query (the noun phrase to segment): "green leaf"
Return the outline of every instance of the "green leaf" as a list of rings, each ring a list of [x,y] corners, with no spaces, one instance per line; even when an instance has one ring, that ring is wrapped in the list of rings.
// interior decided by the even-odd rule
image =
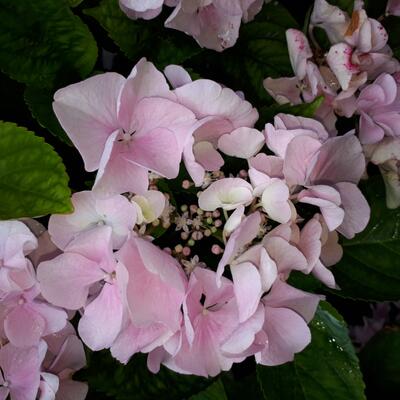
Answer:
[[[70,198],[70,191],[68,187],[68,177],[61,159],[49,144],[44,143],[44,139],[36,136],[31,132],[10,122],[0,122],[0,219],[9,219],[23,217],[31,217],[54,213],[65,213],[73,210]]]
[[[97,58],[97,45],[92,35],[85,24],[78,17],[73,14],[66,1],[62,0],[52,0],[18,1],[0,0],[0,68],[14,79],[20,82],[41,87],[53,87],[55,82],[63,81],[72,78],[84,78],[92,71]]]
[[[367,395],[372,399],[394,399],[398,397],[399,391],[400,363],[399,355],[400,353],[400,327],[395,327],[391,328],[387,327],[372,338],[360,352],[360,360],[361,366],[367,385]]]
[[[256,375],[249,367],[248,365],[244,366],[240,364],[236,366],[240,368],[245,368],[247,375],[243,377],[241,373],[239,378],[234,375],[232,371],[224,373],[221,376],[225,389],[225,391],[229,400],[259,400],[263,398],[260,386],[258,383]]]
[[[89,15],[96,19],[107,32],[110,37],[126,55],[130,59],[135,61],[144,56],[156,64],[161,68],[171,63],[180,64],[192,56],[201,52],[202,50],[195,41],[183,33],[165,28],[161,17],[150,21],[136,20],[129,19],[121,10],[118,4],[118,0],[102,0],[97,8],[85,9],[85,14]]]
[[[127,365],[123,365],[111,357],[110,351],[101,351],[88,354],[89,368],[81,371],[76,379],[87,381],[90,389],[90,393],[95,392],[105,394],[113,400],[152,400],[156,399],[169,400],[185,399],[206,389],[212,384],[213,380],[194,376],[178,374],[164,367],[156,374],[151,373],[147,368],[146,363],[146,356],[142,354],[137,354],[131,359]]]
[[[243,82],[245,86],[241,87],[252,101],[259,101],[272,103],[272,99],[267,93],[263,86],[263,80],[269,77],[275,78],[294,75],[291,66],[288,54],[285,34],[287,29],[292,28],[299,28],[298,24],[286,9],[277,2],[271,2],[264,5],[262,11],[256,16],[255,20],[247,24],[242,25],[237,43],[233,48],[225,50],[221,62],[221,55],[214,56],[216,64],[220,63],[223,68],[223,74],[229,74],[230,78],[233,82]]]
[[[267,122],[273,121],[274,116],[279,113],[289,114],[294,115],[305,117],[312,118],[319,107],[320,107],[324,100],[324,96],[319,96],[314,100],[310,103],[305,103],[296,105],[284,104],[278,104],[276,103],[270,106],[266,106],[261,108],[260,113],[260,120],[263,127]]]
[[[191,396],[189,400],[228,400],[222,381],[219,379],[216,381],[206,389],[199,393],[195,395]]]
[[[399,266],[400,246],[400,208],[393,210],[387,209],[385,201],[385,191],[383,181],[380,176],[376,176],[363,183],[363,191],[371,208],[371,217],[367,228],[353,239],[343,241],[344,254],[342,259],[332,270],[341,290],[334,292],[338,295],[357,299],[372,300],[398,300],[400,296],[400,270]]]
[[[68,2],[70,6],[71,7],[75,7],[82,3],[83,0],[68,0]]]
[[[257,371],[258,379],[263,391],[265,400],[293,399],[298,400],[364,400],[364,385],[355,352],[349,337],[345,323],[335,309],[327,303],[323,302],[318,309],[315,317],[310,326],[312,337],[312,342],[304,351],[298,354],[293,362],[276,367],[270,367],[258,366]]]
[[[28,86],[25,91],[24,96],[25,101],[33,116],[39,123],[43,127],[49,130],[54,135],[68,145],[72,145],[71,141],[59,123],[54,113],[52,108],[53,94],[53,90],[39,88]]]

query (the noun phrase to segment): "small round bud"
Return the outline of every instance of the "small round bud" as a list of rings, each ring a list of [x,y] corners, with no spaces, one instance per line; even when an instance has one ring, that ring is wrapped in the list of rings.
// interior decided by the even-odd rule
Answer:
[[[182,183],[182,188],[185,189],[189,189],[191,185],[190,181],[188,180],[184,180]]]
[[[218,219],[214,222],[215,227],[219,227],[222,226],[222,221]]]
[[[210,228],[212,233],[213,233],[217,232],[217,228],[214,226],[213,226]]]
[[[212,233],[210,229],[206,229],[204,232],[204,235],[207,237],[211,236]]]
[[[182,240],[187,240],[189,237],[189,233],[184,231],[180,234]]]
[[[188,210],[188,206],[186,205],[182,205],[180,208],[182,212],[186,212]]]
[[[180,253],[182,252],[183,248],[184,247],[180,244],[179,244],[175,246],[174,251],[179,254]]]
[[[212,212],[212,216],[215,218],[221,217],[219,216],[221,215],[219,210],[216,210]]]
[[[211,249],[211,252],[216,255],[218,255],[222,253],[223,251],[223,249],[218,245],[214,244]]]
[[[191,240],[188,240],[187,244],[189,245],[187,246],[194,246],[195,245],[195,241],[193,239],[189,239]]]
[[[193,232],[191,236],[193,240],[196,240],[197,241],[202,239],[203,237],[203,233],[199,231],[194,231],[196,232]]]
[[[188,256],[190,255],[191,251],[191,249],[189,247],[185,246],[182,251],[182,254],[187,257]]]
[[[206,220],[207,224],[211,225],[213,222],[213,221],[212,217],[208,217]]]

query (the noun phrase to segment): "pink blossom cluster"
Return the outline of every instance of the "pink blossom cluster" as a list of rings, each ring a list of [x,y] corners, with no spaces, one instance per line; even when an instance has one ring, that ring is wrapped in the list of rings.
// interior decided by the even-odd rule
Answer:
[[[53,257],[58,250],[50,241],[46,231],[42,231],[33,220],[26,223],[37,233],[41,233],[38,239],[22,221],[0,221],[0,319],[1,323],[0,372],[0,399],[6,399],[10,394],[11,400],[27,400],[39,398],[43,400],[65,400],[69,399],[84,400],[88,389],[86,384],[72,380],[73,373],[84,367],[86,363],[84,348],[69,320],[71,316],[65,310],[46,301],[42,294],[42,289],[37,277],[37,266],[43,260]]]
[[[191,36],[197,41],[200,46],[220,51],[233,46],[238,38],[241,22],[248,22],[252,20],[262,7],[264,0],[119,0],[120,7],[129,18],[136,19],[140,18],[147,19],[152,19],[159,15],[164,4],[171,7],[175,7],[173,11],[165,22],[165,27],[175,29],[183,32]]]
[[[312,274],[331,288],[337,288],[330,268],[341,258],[342,250],[338,242],[338,232],[349,238],[364,229],[369,219],[369,206],[357,186],[365,167],[365,158],[360,143],[353,131],[338,137],[331,136],[317,120],[278,114],[273,124],[267,124],[262,132],[253,128],[259,112],[239,94],[208,79],[193,80],[181,66],[169,65],[162,74],[149,62],[142,58],[127,78],[115,73],[97,75],[59,90],[54,97],[54,110],[61,124],[83,157],[86,170],[97,171],[93,189],[72,195],[73,214],[51,216],[48,227],[51,240],[60,250],[59,254],[42,261],[36,269],[42,297],[54,307],[80,313],[77,330],[83,342],[92,350],[109,349],[115,358],[125,364],[137,352],[148,353],[148,368],[155,373],[163,365],[179,373],[213,376],[250,356],[263,365],[277,365],[289,361],[309,344],[311,337],[307,323],[312,319],[321,296],[295,289],[287,281],[292,271]],[[182,205],[180,216],[157,185],[165,179],[175,179],[182,161],[192,180],[182,182],[182,188],[197,187],[198,204]],[[210,234],[220,239],[211,250],[216,255],[222,254],[216,269],[206,265],[197,254],[190,258],[192,242]],[[175,226],[188,245],[163,250],[156,245],[151,234],[160,223],[165,229]],[[248,170],[228,177],[220,171],[224,164],[224,156],[242,158],[248,162]],[[308,217],[307,207],[311,207],[312,217]]]
[[[356,0],[351,18],[347,13],[323,0],[316,0],[310,20],[310,31],[311,43],[301,31],[289,29],[286,34],[290,59],[296,77],[291,78],[265,79],[264,85],[269,94],[278,102],[295,104],[313,102],[319,95],[324,97],[323,105],[316,111],[316,117],[323,122],[332,136],[336,134],[335,124],[338,116],[350,117],[354,115],[359,115],[358,137],[363,145],[366,156],[373,163],[379,165],[387,188],[387,206],[394,209],[400,205],[400,182],[399,165],[400,155],[398,151],[400,134],[400,64],[387,44],[388,35],[380,21],[367,17],[362,0]],[[321,50],[314,36],[315,27],[323,29],[332,44],[327,54],[321,54]],[[389,1],[387,8],[387,14],[399,15],[398,1]]]

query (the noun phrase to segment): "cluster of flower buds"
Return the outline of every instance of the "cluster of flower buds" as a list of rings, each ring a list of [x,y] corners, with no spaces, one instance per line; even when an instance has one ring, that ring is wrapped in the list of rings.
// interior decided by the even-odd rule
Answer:
[[[86,359],[83,345],[69,320],[73,317],[73,313],[69,313],[64,309],[48,302],[43,296],[37,273],[37,266],[43,261],[61,252],[51,242],[47,231],[34,220],[27,220],[26,224],[20,221],[0,221],[0,317],[1,329],[0,366],[2,373],[0,377],[0,398],[5,399],[10,395],[12,400],[22,400],[39,398],[45,400],[64,399],[70,398],[81,400],[85,399],[88,388],[86,384],[72,380],[73,373],[86,366]]]
[[[130,19],[135,19],[142,18],[148,20],[156,17],[161,13],[163,5],[175,8],[165,22],[165,27],[175,29],[186,33],[194,38],[200,46],[216,50],[221,51],[234,45],[239,35],[239,29],[242,21],[246,23],[252,20],[262,7],[264,0],[150,0],[119,0],[120,7]]]
[[[359,115],[358,136],[368,160],[380,167],[387,189],[387,204],[391,209],[400,206],[400,88],[400,64],[387,44],[388,35],[380,21],[367,17],[363,1],[356,0],[353,12],[351,16],[337,7],[331,5],[324,0],[316,0],[310,19],[309,35],[311,39],[311,44],[301,31],[290,29],[286,33],[289,53],[295,77],[274,79],[268,78],[264,81],[264,86],[268,92],[277,102],[297,104],[304,102],[308,103],[320,96],[324,97],[323,105],[316,111],[316,116],[327,128],[331,136],[337,135],[335,124],[338,116],[349,117]],[[315,28],[323,29],[332,45],[325,55],[315,38]],[[387,14],[399,15],[399,1],[388,1]]]

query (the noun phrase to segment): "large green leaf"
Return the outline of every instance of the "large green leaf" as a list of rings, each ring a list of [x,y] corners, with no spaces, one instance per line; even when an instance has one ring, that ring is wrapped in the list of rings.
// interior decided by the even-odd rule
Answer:
[[[96,398],[95,393],[104,394],[111,399],[116,400],[155,400],[153,399],[171,400],[186,399],[207,389],[213,382],[213,380],[194,376],[178,374],[169,370],[163,366],[157,374],[152,373],[147,369],[146,362],[146,356],[142,354],[137,354],[131,359],[127,365],[123,365],[111,357],[110,351],[103,351],[89,354],[89,368],[79,373],[79,379],[88,381],[91,395],[89,398]],[[211,389],[218,390],[218,387]],[[210,400],[214,398],[209,397]]]
[[[78,17],[73,14],[66,1],[62,0],[22,0],[16,1],[0,0],[0,68],[14,79],[21,82],[42,87],[52,87],[56,81],[65,80],[70,78],[85,77],[92,71],[97,58],[97,45],[92,35],[85,24]]]
[[[49,144],[44,142],[43,138],[38,137],[24,128],[8,122],[0,122],[0,219],[9,219],[23,217],[30,217],[54,213],[64,213],[72,211],[72,205],[70,199],[70,191],[68,187],[68,177],[61,159]]]
[[[293,362],[276,367],[268,367],[258,366],[257,373],[266,400],[279,400],[284,399],[307,400],[364,400],[364,385],[360,371],[357,357],[349,337],[345,323],[337,311],[327,303],[322,303],[310,325],[312,336],[312,342],[304,351],[298,354]]]
[[[195,54],[200,53],[202,50],[195,41],[184,34],[170,29],[166,29],[163,25],[164,16],[151,21],[135,20],[129,19],[121,10],[118,4],[118,0],[101,0],[99,6],[94,8],[85,10],[85,13],[95,18],[107,32],[113,41],[117,44],[127,57],[135,61],[139,58],[145,56],[155,63],[161,68],[169,64],[180,64]]]
[[[372,338],[362,350],[360,354],[360,360],[361,366],[367,385],[367,394],[369,399],[393,399],[398,398],[400,386],[400,327],[387,327]]]
[[[191,396],[189,400],[228,400],[222,381],[219,379],[213,383],[206,389],[199,393],[195,395]]]
[[[332,270],[338,284],[341,289],[337,294],[347,297],[369,300],[399,300],[400,294],[400,208],[393,210],[387,209],[385,201],[385,190],[381,176],[375,176],[364,183],[363,190],[371,208],[371,218],[367,228],[353,239],[343,241],[344,254],[342,259]]]

